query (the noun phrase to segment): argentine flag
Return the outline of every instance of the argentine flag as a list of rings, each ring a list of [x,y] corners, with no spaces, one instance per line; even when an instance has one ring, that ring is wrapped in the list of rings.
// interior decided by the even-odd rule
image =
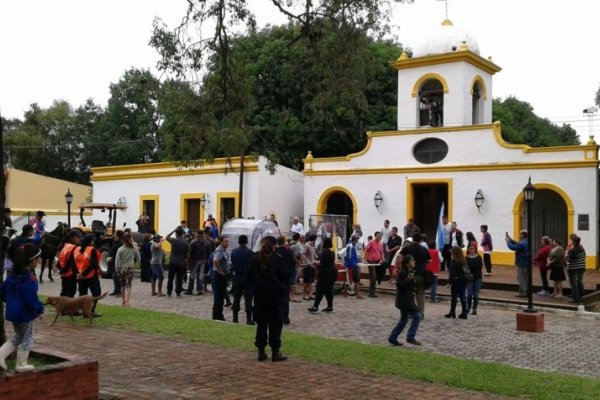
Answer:
[[[444,232],[442,218],[444,214],[445,209],[445,205],[444,202],[442,202],[439,214],[438,221],[436,237],[436,246],[439,251],[442,251],[444,244],[445,240],[444,239]]]

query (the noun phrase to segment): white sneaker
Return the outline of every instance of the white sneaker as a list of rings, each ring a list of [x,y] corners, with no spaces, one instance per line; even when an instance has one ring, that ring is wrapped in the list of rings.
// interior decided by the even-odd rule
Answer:
[[[538,292],[538,295],[545,296],[549,296],[550,294],[550,293],[544,290],[542,290]]]

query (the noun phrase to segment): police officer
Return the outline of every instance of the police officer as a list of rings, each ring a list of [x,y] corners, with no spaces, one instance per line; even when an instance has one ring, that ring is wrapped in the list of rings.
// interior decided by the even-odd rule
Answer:
[[[242,295],[244,296],[246,317],[247,316],[247,325],[254,325],[252,314],[252,294],[248,282],[248,271],[250,267],[250,263],[255,253],[247,247],[248,239],[246,235],[240,235],[238,239],[239,247],[234,250],[231,255],[232,268],[234,272],[232,289],[233,295],[233,303],[232,307],[233,317],[233,322],[238,324],[238,314],[240,310],[240,304]]]
[[[288,273],[283,263],[283,259],[279,254],[275,253],[276,239],[267,235],[261,242],[261,250],[252,258],[249,281],[252,285],[254,296],[254,316],[257,328],[256,332],[255,345],[258,349],[258,361],[265,361],[267,357],[265,350],[267,342],[272,349],[272,362],[284,361],[288,358],[280,352],[281,342],[281,334],[283,326],[283,307],[288,295]]]

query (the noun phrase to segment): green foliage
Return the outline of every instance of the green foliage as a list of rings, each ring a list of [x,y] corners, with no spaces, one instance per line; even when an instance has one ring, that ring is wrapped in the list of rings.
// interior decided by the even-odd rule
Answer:
[[[162,56],[159,67],[183,77],[193,72],[204,74],[198,100],[202,107],[202,124],[192,136],[184,135],[186,139],[191,138],[192,149],[181,151],[172,145],[166,149],[168,158],[181,161],[244,154],[264,154],[273,162],[299,169],[308,149],[316,156],[341,155],[361,149],[366,141],[365,129],[393,129],[396,117],[395,74],[388,64],[400,54],[401,48],[393,42],[377,42],[373,37],[386,32],[389,1],[360,0],[336,1],[271,1],[275,6],[290,19],[290,25],[256,30],[253,16],[248,12],[244,2],[212,0],[204,2],[192,1],[182,24],[171,31],[159,20],[155,21],[154,31],[150,42]],[[188,33],[200,30],[209,20],[216,24],[214,37],[199,41]],[[246,33],[234,32],[228,27],[233,22],[245,22]],[[171,130],[165,133],[177,135],[165,141],[177,144],[180,133]]]
[[[533,147],[542,147],[566,145],[575,145],[580,144],[576,131],[568,124],[563,124],[561,127],[556,125],[546,118],[540,118],[533,112],[533,108],[529,103],[521,101],[514,97],[509,97],[503,101],[497,98],[493,102],[493,121],[498,120],[502,122],[502,133],[503,139],[511,143],[520,144],[527,144]]]
[[[563,399],[568,400],[591,400],[600,397],[600,381],[592,378],[555,373],[535,371],[506,365],[416,351],[408,349],[396,350],[386,346],[364,344],[342,339],[331,339],[297,332],[285,331],[283,337],[283,347],[286,354],[291,357],[356,369],[358,375],[362,371],[445,385],[465,389],[514,397],[545,400]],[[159,335],[167,338],[207,344],[212,346],[238,349],[244,351],[255,352],[254,343],[255,328],[244,325],[230,324],[197,319],[170,313],[119,307],[99,304],[98,309],[104,316],[94,321],[95,327],[100,327]],[[84,319],[76,319],[77,324],[88,324]]]

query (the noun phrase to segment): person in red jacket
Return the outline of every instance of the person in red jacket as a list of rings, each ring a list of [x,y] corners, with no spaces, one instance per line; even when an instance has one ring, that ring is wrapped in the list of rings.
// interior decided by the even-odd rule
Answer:
[[[551,243],[551,239],[547,236],[543,236],[541,239],[541,244],[542,246],[534,258],[534,262],[539,268],[543,287],[541,291],[538,292],[539,295],[546,296],[550,295],[549,289],[548,278],[548,272],[550,268],[547,261],[550,253],[552,249]]]
[[[433,279],[432,284],[430,288],[430,302],[435,303],[440,302],[437,298],[437,287],[439,271],[444,259],[440,251],[436,247],[436,242],[431,240],[428,244],[429,254],[430,252],[431,259],[427,265],[427,271],[430,271],[433,275]]]

